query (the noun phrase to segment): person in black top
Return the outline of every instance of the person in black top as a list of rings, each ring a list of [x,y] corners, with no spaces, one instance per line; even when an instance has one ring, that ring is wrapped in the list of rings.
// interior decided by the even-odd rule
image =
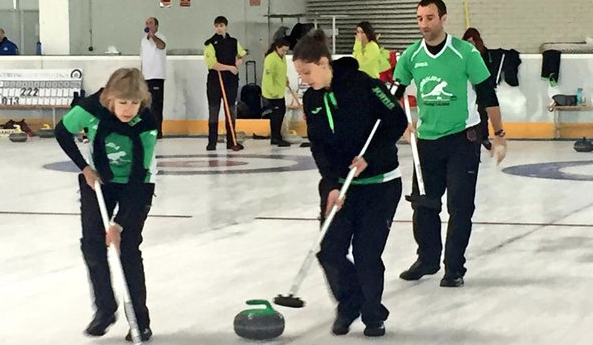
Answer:
[[[384,265],[381,258],[402,190],[396,143],[407,127],[407,120],[403,110],[381,82],[358,70],[359,66],[355,58],[345,57],[333,62],[322,31],[318,30],[301,39],[294,49],[293,61],[297,72],[310,87],[304,95],[303,102],[312,154],[321,175],[320,188],[322,221],[334,205],[341,207],[324,237],[317,257],[324,271],[331,290],[338,303],[336,319],[332,327],[332,332],[337,335],[347,334],[351,323],[361,315],[366,326],[364,334],[368,336],[381,336],[385,334],[384,322],[390,312],[381,304],[384,285]],[[357,172],[345,200],[338,200],[339,190],[350,168],[356,166]],[[357,157],[377,119],[381,119],[381,123],[364,156]],[[347,259],[348,250],[352,243],[354,263]]]
[[[238,67],[242,64],[246,51],[241,47],[240,43],[226,32],[228,21],[225,17],[220,16],[214,19],[215,34],[204,43],[205,47],[204,51],[205,61],[209,71],[207,79],[207,93],[209,108],[209,118],[208,127],[209,129],[207,150],[212,151],[216,149],[218,133],[218,120],[220,109],[220,103],[223,96],[220,84],[218,73],[221,73],[231,114],[232,122],[231,124],[225,116],[226,131],[227,133],[227,150],[233,147],[232,129],[234,132],[236,115],[235,104],[237,98],[239,77],[238,76]],[[240,150],[244,148],[241,144],[237,144]]]
[[[492,70],[492,68],[488,50],[483,41],[481,37],[480,33],[476,28],[470,27],[465,32],[462,39],[471,43],[476,47],[480,53],[484,62],[489,70]],[[492,144],[489,139],[488,116],[486,109],[483,104],[478,103],[478,111],[480,116],[481,124],[481,140],[482,144],[487,150],[491,150]],[[495,75],[491,74],[490,79],[492,85],[495,85]]]
[[[157,139],[157,124],[150,110],[151,95],[140,71],[135,68],[120,68],[114,72],[104,88],[87,98],[80,100],[55,127],[56,138],[62,149],[81,171],[78,177],[81,199],[81,217],[82,229],[81,248],[94,294],[95,316],[84,332],[90,336],[102,336],[116,320],[117,303],[112,288],[106,247],[113,244],[119,252],[142,341],[147,341],[151,336],[149,312],[145,302],[147,297],[142,254],[139,247],[143,240],[142,231],[151,206],[156,174],[155,147]],[[94,188],[98,179],[102,184],[102,188],[109,217],[114,216],[106,234]],[[92,158],[87,163],[73,139],[73,135],[78,133],[84,128],[88,128],[89,146],[92,151]],[[131,333],[124,338],[132,342]],[[113,214],[117,203],[118,212]]]

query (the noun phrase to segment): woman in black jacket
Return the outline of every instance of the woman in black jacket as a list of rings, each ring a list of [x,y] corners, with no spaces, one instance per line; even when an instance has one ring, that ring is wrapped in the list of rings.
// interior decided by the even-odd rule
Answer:
[[[366,326],[364,334],[368,336],[381,336],[385,334],[384,322],[390,313],[381,303],[384,284],[384,266],[381,258],[402,190],[396,144],[407,126],[406,114],[381,82],[358,70],[358,64],[355,59],[348,57],[332,62],[323,32],[318,30],[300,40],[293,52],[293,63],[302,80],[310,85],[304,96],[303,101],[312,153],[322,177],[319,186],[321,201],[322,221],[336,203],[341,208],[324,237],[317,257],[324,270],[331,290],[338,302],[337,315],[331,331],[337,335],[347,334],[351,323],[361,315]],[[350,169],[355,166],[357,172],[345,200],[338,200],[339,189]],[[357,157],[377,119],[381,119],[381,123],[364,156]],[[352,243],[354,263],[346,257]]]

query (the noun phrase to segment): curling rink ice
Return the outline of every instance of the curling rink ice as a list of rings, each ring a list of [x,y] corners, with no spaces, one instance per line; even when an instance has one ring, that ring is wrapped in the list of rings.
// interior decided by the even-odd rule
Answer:
[[[577,153],[572,149],[573,141],[508,141],[508,157],[498,168],[483,149],[479,178],[473,232],[467,254],[468,262],[464,288],[439,288],[443,270],[412,283],[401,280],[397,276],[415,260],[415,245],[412,234],[410,204],[401,199],[383,258],[386,268],[384,303],[391,312],[384,337],[369,339],[362,334],[364,325],[356,320],[348,335],[337,337],[329,333],[336,309],[319,266],[315,262],[298,295],[307,303],[303,309],[275,308],[285,316],[286,328],[281,336],[264,344],[396,344],[400,345],[457,344],[591,344],[593,326],[593,153]],[[271,299],[286,292],[318,232],[318,174],[308,148],[272,148],[266,140],[245,140],[245,150],[238,152],[227,151],[222,143],[214,154],[205,152],[205,138],[166,138],[158,143],[159,171],[153,207],[145,226],[143,250],[154,345],[256,344],[233,333],[233,317],[247,306],[246,299]],[[0,137],[0,345],[100,345],[123,344],[128,329],[120,299],[117,323],[101,338],[87,338],[82,334],[93,313],[86,271],[79,248],[80,224],[76,176],[55,140],[36,138],[21,145]],[[411,148],[401,142],[399,155],[405,195],[411,190]]]

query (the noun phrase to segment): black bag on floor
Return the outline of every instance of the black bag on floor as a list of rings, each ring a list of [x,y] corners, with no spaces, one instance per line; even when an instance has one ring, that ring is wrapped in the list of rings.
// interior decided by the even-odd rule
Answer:
[[[245,63],[246,75],[246,85],[243,86],[240,93],[240,101],[237,107],[237,118],[248,119],[260,119],[262,115],[262,92],[261,87],[257,84],[256,69],[256,65],[255,61],[248,61]],[[254,81],[251,82],[249,77],[251,68]]]

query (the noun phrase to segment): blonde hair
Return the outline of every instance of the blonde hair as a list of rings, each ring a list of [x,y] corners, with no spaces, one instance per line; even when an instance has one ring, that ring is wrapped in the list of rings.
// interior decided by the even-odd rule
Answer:
[[[138,100],[141,102],[141,109],[150,107],[151,101],[151,95],[148,90],[148,87],[140,71],[136,68],[119,68],[110,77],[100,97],[100,103],[105,107],[113,111],[113,103],[117,98],[121,99]]]

